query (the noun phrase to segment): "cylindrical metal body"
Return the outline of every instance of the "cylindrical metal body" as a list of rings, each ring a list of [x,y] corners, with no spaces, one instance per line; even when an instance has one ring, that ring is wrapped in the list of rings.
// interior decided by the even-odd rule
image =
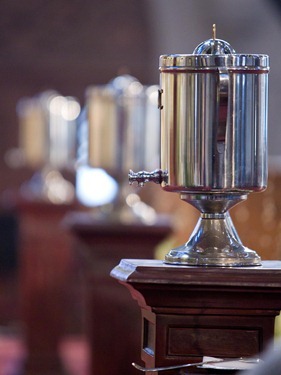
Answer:
[[[250,191],[263,191],[267,186],[267,119],[269,59],[267,55],[253,55],[237,54],[227,42],[214,37],[197,46],[192,55],[164,55],[160,57],[160,85],[158,105],[161,110],[161,169],[149,173],[145,171],[136,173],[130,170],[129,179],[131,183],[135,181],[141,185],[149,181],[160,183],[165,190],[180,193],[181,198],[198,209],[201,214],[198,224],[188,242],[170,251],[165,258],[166,263],[177,264],[211,266],[254,266],[261,264],[261,260],[255,251],[246,248],[241,242],[231,221],[228,210],[236,204],[245,199]]]
[[[226,55],[203,54],[181,55],[164,55],[160,57],[160,97],[159,103],[161,110],[161,170],[168,171],[168,177],[166,182],[162,183],[164,190],[179,192],[214,192],[261,191],[266,188],[267,180],[267,107],[268,85],[268,55],[244,55],[231,53]]]
[[[31,98],[22,98],[19,102],[17,108],[19,120],[19,140],[20,148],[23,153],[25,165],[34,169],[41,168],[47,166],[53,169],[61,170],[65,168],[73,168],[76,156],[77,121],[80,111],[80,105],[76,98],[62,96],[55,91],[47,91]]]
[[[159,137],[160,127],[160,115],[157,106],[157,98],[159,86],[144,86],[135,78],[128,75],[115,77],[109,84],[90,87],[87,93],[88,148],[88,164],[93,167],[103,168],[118,180],[123,180],[131,167],[138,169],[153,169],[159,166],[160,152],[160,141]]]

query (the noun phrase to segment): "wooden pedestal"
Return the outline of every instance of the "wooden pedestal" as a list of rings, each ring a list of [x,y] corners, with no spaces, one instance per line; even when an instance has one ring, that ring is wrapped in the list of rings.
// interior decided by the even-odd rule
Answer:
[[[26,365],[26,374],[31,375],[58,375],[62,373],[62,368],[58,352],[58,346],[61,339],[76,325],[80,328],[80,322],[76,312],[77,296],[79,292],[79,272],[77,268],[75,255],[72,246],[72,238],[61,225],[61,221],[69,210],[73,211],[79,207],[77,204],[57,205],[42,201],[24,198],[20,195],[11,192],[2,204],[5,210],[15,217],[19,227],[18,244],[18,292],[19,302],[18,321],[23,325],[28,351],[28,357]]]
[[[161,261],[153,260],[137,260],[122,260],[120,264],[112,270],[111,275],[117,279],[129,289],[133,298],[137,300],[142,312],[142,340],[141,355],[146,367],[163,366],[197,362],[201,361],[203,356],[210,356],[222,358],[232,358],[253,356],[263,351],[268,342],[273,338],[275,318],[281,310],[281,261],[265,261],[261,267],[227,268],[175,266],[165,264]],[[193,369],[191,373],[205,373],[203,369]],[[180,370],[174,370],[173,374],[177,374]]]
[[[170,227],[166,221],[152,226],[141,224],[127,224],[97,219],[94,215],[82,213],[72,213],[65,218],[65,223],[78,240],[77,248],[83,253],[88,266],[86,272],[86,306],[85,329],[91,348],[91,375],[117,375],[124,374],[129,375],[138,373],[131,365],[131,361],[140,358],[141,321],[140,312],[137,306],[131,303],[130,294],[110,277],[110,270],[124,257],[133,256],[137,258],[153,258],[156,245],[166,237],[170,231]]]

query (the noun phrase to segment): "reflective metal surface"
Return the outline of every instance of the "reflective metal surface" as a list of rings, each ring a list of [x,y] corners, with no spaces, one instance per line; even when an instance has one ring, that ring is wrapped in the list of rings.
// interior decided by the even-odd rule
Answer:
[[[264,72],[249,71],[245,72],[236,71],[234,65],[231,69],[217,69],[202,73],[196,71],[187,72],[163,70],[161,64],[161,127],[162,131],[161,164],[161,169],[169,171],[168,183],[163,186],[166,190],[179,192],[192,190],[199,191],[261,191],[266,188],[267,180],[267,83],[268,75]]]
[[[24,166],[30,168],[35,172],[31,179],[20,187],[23,195],[32,195],[33,198],[46,200],[52,203],[58,204],[72,202],[75,196],[75,191],[73,183],[63,175],[63,172],[74,172],[76,159],[77,127],[77,119],[80,113],[80,105],[77,99],[69,96],[65,97],[55,91],[51,90],[40,93],[40,94],[33,97],[23,98],[18,102],[17,111],[19,122],[19,148],[16,155],[18,159],[14,166]]]
[[[127,173],[129,168],[142,169],[153,169],[159,166],[160,140],[159,141],[160,119],[160,115],[157,108],[158,86],[144,86],[135,78],[129,75],[117,76],[108,85],[94,86],[89,88],[87,94],[87,114],[89,125],[89,146],[88,161],[91,166],[105,169],[107,171],[119,181],[123,181]]]
[[[55,91],[45,91],[38,95],[30,98],[22,98],[17,105],[17,110],[19,121],[19,142],[24,160],[24,165],[36,169],[48,166],[51,169],[60,170],[64,168],[73,168],[76,158],[77,119],[80,112],[80,103],[73,97],[68,97],[62,96]]]
[[[183,71],[196,70],[206,71],[220,67],[227,67],[232,68],[236,70],[246,71],[250,71],[252,69],[256,69],[260,71],[268,72],[268,64],[269,60],[267,55],[262,55],[252,54],[248,55],[244,54],[222,55],[197,55],[185,54],[181,55],[175,54],[177,55],[162,55],[160,58],[160,66],[161,70],[166,69],[171,71],[175,69]],[[200,50],[198,48],[198,53]]]
[[[236,204],[246,199],[248,195],[232,194],[227,195],[223,194],[208,194],[204,195],[200,193],[196,195],[190,194],[181,194],[181,198],[195,207],[201,212],[201,216],[190,238],[185,244],[173,249],[166,255],[165,260],[167,263],[203,266],[246,266],[261,265],[261,258],[254,251],[247,248],[243,245],[235,229],[228,211],[232,207]]]
[[[136,198],[128,186],[127,180],[128,168],[153,170],[160,165],[160,115],[157,105],[159,85],[153,85],[147,86],[142,84],[133,76],[126,74],[116,77],[104,85],[89,86],[86,93],[86,105],[84,109],[78,134],[78,168],[87,165],[93,169],[99,168],[107,172],[118,184],[118,191],[104,207],[100,203],[99,210],[104,212],[107,219],[126,222],[139,221],[151,224],[157,216],[153,209]],[[97,190],[99,185],[103,189],[102,182],[97,180],[92,191]]]
[[[227,210],[242,200],[246,199],[248,193],[264,191],[267,184],[267,123],[269,59],[267,55],[236,54],[233,49],[227,42],[213,38],[202,43],[195,49],[193,55],[164,55],[160,57],[160,74],[159,107],[161,111],[161,167],[156,178],[154,173],[129,173],[129,180],[142,184],[150,180],[161,184],[164,190],[180,193],[182,199],[196,207],[201,213],[201,218],[190,240],[179,248],[171,250],[164,260],[169,263],[209,266],[245,266],[261,264],[261,259],[255,252],[244,247],[236,233]]]
[[[128,175],[129,179],[129,183],[132,184],[136,181],[138,185],[142,187],[145,183],[149,182],[153,182],[157,184],[161,184],[163,182],[167,182],[168,175],[167,172],[165,172],[159,169],[156,170],[152,172],[143,171],[134,173],[131,169]]]

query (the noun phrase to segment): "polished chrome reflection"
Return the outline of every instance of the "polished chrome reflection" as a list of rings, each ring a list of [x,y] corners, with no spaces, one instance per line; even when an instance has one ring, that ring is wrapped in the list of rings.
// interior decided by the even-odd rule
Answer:
[[[193,190],[200,191],[213,190],[236,191],[261,191],[266,188],[267,178],[267,78],[266,72],[249,71],[245,72],[235,71],[228,72],[215,69],[204,73],[163,70],[161,74],[161,87],[163,91],[161,95],[161,121],[162,129],[161,170],[169,170],[169,177],[165,189],[178,192]]]
[[[236,233],[228,213],[228,209],[248,196],[249,192],[262,192],[267,186],[267,123],[269,58],[265,55],[256,55],[236,54],[231,46],[226,42],[214,38],[200,44],[191,55],[164,55],[160,57],[160,76],[159,107],[161,111],[161,169],[156,172],[129,173],[130,182],[136,181],[141,185],[150,180],[161,184],[164,190],[179,193],[182,199],[196,207],[201,213],[201,219],[189,242],[166,255],[167,263],[213,266],[244,266],[261,264],[260,256],[243,246]]]
[[[234,194],[229,195],[221,194],[181,194],[181,198],[195,207],[202,213],[195,228],[189,240],[183,245],[171,250],[165,257],[166,262],[175,264],[219,266],[245,266],[260,265],[261,261],[260,257],[254,251],[247,248],[243,245],[234,227],[230,216],[228,210],[238,203],[246,199],[248,195]]]

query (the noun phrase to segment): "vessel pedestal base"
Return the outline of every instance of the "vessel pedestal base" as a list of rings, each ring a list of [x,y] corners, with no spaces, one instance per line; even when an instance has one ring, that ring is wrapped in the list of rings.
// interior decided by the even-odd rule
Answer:
[[[227,358],[249,357],[259,355],[273,338],[274,332],[275,318],[281,310],[281,261],[267,261],[256,267],[242,267],[232,268],[178,266],[168,265],[156,260],[124,260],[112,270],[111,275],[117,279],[130,290],[132,297],[137,300],[142,313],[142,334],[141,355],[146,367],[167,366],[188,363],[200,362],[204,356]],[[207,373],[204,369],[192,368],[188,373]],[[168,374],[179,374],[179,370],[172,370]],[[132,363],[136,359],[131,357]]]

